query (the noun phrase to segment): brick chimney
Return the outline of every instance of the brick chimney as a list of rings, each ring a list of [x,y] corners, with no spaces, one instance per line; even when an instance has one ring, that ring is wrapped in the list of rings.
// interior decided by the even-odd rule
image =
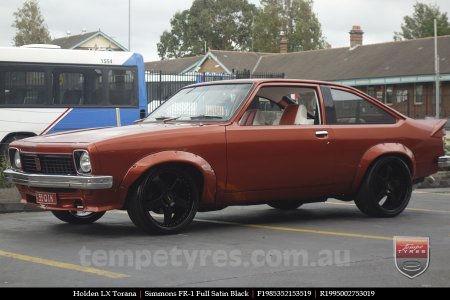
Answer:
[[[349,33],[350,33],[350,48],[354,48],[354,47],[363,45],[363,35],[364,33],[359,25],[354,25]]]
[[[288,40],[284,32],[281,32],[280,35],[280,53],[288,53]]]

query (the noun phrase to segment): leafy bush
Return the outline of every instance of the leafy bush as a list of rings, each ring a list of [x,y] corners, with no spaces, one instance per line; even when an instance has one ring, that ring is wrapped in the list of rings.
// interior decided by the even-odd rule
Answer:
[[[445,145],[445,149],[446,155],[450,155],[450,139],[446,139]]]
[[[444,149],[445,147],[445,155],[450,155],[450,139],[446,139]],[[450,167],[446,167],[444,168],[440,168],[440,171],[447,171],[447,172],[450,177]]]
[[[12,185],[7,182],[3,174],[3,169],[4,171],[7,167],[7,164],[5,160],[1,159],[0,160],[0,188],[5,188],[12,187]]]

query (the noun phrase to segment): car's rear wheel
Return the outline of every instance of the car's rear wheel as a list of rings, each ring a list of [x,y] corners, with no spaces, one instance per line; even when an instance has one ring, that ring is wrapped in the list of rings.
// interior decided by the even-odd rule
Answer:
[[[267,203],[270,207],[281,210],[293,210],[298,208],[304,203],[301,201],[296,200],[292,201],[285,201],[273,202]]]
[[[412,191],[412,183],[410,170],[406,163],[400,158],[393,156],[387,156],[377,160],[371,167],[355,198],[355,203],[360,210],[365,214],[372,217],[393,217],[401,213],[408,206]]]
[[[198,209],[199,197],[198,186],[190,174],[180,167],[174,166],[161,166],[150,171],[140,183],[136,190],[132,194],[127,206],[127,210],[130,218],[136,226],[148,233],[165,234],[171,234],[179,232],[187,227],[192,221]]]
[[[51,211],[55,217],[59,218],[58,219],[67,223],[76,224],[90,224],[96,221],[102,217],[105,213],[106,212],[93,212],[73,211]]]

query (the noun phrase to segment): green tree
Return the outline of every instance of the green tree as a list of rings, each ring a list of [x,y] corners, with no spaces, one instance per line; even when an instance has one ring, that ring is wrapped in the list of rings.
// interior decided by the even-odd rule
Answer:
[[[282,31],[288,39],[288,48],[290,52],[297,51],[313,50],[323,48],[326,42],[321,30],[321,25],[312,9],[313,4],[313,0],[261,0],[262,7],[258,13],[253,29],[254,47],[254,51],[269,52],[279,52],[279,40]]]
[[[441,13],[439,7],[435,5],[416,2],[414,6],[414,11],[412,15],[404,17],[404,22],[401,26],[401,32],[394,32],[394,40],[413,39],[429,37],[434,35],[434,19],[437,19],[437,35],[446,35],[450,34],[450,26],[448,20],[447,13]]]
[[[16,27],[16,34],[13,39],[15,46],[19,46],[27,44],[42,43],[49,43],[51,40],[48,29],[41,14],[39,6],[37,0],[26,0],[21,8],[17,10],[14,14],[15,19],[11,27]]]
[[[207,47],[222,50],[238,50],[245,51],[251,49],[252,22],[257,10],[255,5],[251,4],[246,0],[194,0],[190,9],[176,13],[171,20],[171,30],[163,32],[157,45],[158,53],[161,59],[196,55],[204,53],[205,43]]]

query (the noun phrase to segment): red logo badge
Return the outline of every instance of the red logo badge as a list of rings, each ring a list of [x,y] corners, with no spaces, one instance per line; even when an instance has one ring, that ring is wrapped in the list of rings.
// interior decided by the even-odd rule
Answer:
[[[404,275],[412,279],[420,275],[425,272],[428,267],[429,263],[430,254],[429,247],[429,237],[404,237],[398,236],[394,238],[394,252],[395,264],[398,270]]]
[[[42,169],[41,163],[39,157],[35,157],[35,163],[36,171],[41,171]]]

